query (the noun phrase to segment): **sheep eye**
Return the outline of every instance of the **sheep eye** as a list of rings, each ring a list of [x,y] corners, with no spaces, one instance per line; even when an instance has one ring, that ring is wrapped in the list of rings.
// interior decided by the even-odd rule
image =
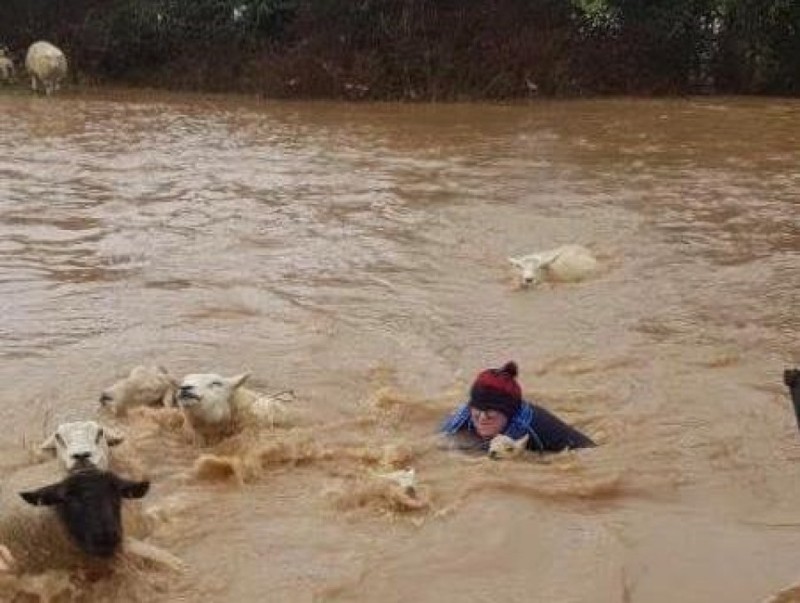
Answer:
[[[211,386],[216,387],[222,387],[223,385],[224,384],[220,381],[215,381],[211,383]]]
[[[59,433],[55,433],[55,438],[57,442],[60,446],[64,447],[66,446],[64,441],[62,437]]]

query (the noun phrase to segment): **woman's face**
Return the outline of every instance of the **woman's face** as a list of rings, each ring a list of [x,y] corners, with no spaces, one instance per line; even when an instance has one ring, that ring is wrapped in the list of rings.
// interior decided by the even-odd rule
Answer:
[[[472,407],[470,410],[472,422],[478,435],[485,439],[491,438],[503,432],[507,424],[508,420],[504,414],[496,410],[480,410]]]

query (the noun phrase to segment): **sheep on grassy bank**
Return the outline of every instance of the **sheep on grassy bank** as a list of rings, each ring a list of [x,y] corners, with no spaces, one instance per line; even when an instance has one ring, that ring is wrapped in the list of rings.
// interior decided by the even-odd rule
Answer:
[[[257,393],[242,386],[249,377],[248,373],[228,378],[212,373],[207,374],[191,374],[184,377],[178,390],[176,399],[194,433],[197,443],[203,445],[213,443],[224,437],[237,433],[248,427],[269,427],[282,426],[288,423],[288,411],[283,401],[292,397],[291,391],[275,395]]]
[[[15,69],[13,60],[8,54],[6,48],[0,48],[0,82],[9,82],[13,81],[15,74]]]
[[[67,61],[63,52],[51,43],[44,41],[39,41],[32,44],[28,49],[25,60],[25,67],[31,78],[31,87],[34,92],[41,90],[48,96],[60,88],[60,84],[67,74]]]
[[[561,282],[575,282],[585,279],[595,272],[597,268],[597,260],[590,250],[580,245],[570,244],[549,250],[518,257],[508,257],[509,262],[520,271],[519,278],[520,287],[524,288],[535,286],[546,280]]]
[[[102,392],[100,396],[100,402],[102,406],[111,410],[118,416],[124,416],[130,408],[142,406],[158,406],[171,407],[175,405],[175,395],[178,385],[178,381],[170,375],[166,369],[160,366],[135,366],[125,378],[121,379]]]

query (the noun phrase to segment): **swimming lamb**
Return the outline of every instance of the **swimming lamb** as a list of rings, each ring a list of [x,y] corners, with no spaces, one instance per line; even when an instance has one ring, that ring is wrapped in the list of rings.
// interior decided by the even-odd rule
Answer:
[[[570,244],[546,251],[526,255],[518,257],[509,257],[508,259],[511,264],[520,270],[520,286],[524,288],[537,285],[546,280],[565,282],[576,282],[586,278],[597,270],[597,261],[591,251],[580,245]]]
[[[497,434],[490,442],[488,454],[489,458],[497,460],[513,458],[520,455],[526,448],[529,438],[529,433],[516,440],[504,434]]]

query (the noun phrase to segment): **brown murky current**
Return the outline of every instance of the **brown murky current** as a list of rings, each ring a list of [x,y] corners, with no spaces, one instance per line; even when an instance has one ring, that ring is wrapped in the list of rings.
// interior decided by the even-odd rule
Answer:
[[[800,362],[800,102],[780,99],[620,100],[545,102],[522,106],[470,105],[418,106],[256,102],[241,98],[119,92],[43,99],[20,94],[0,96],[0,409],[2,454],[14,460],[58,420],[98,416],[98,393],[137,364],[161,363],[173,373],[252,371],[251,386],[267,391],[294,388],[305,426],[265,434],[280,452],[244,485],[188,479],[187,470],[200,451],[169,437],[140,437],[138,450],[154,483],[146,500],[166,517],[150,539],[187,562],[182,576],[155,570],[74,588],[75,600],[236,602],[255,601],[367,601],[748,602],[761,600],[800,580],[800,439],[781,378],[783,368]],[[439,420],[461,400],[477,370],[516,358],[526,394],[579,426],[603,445],[594,450],[504,463],[470,457],[428,445]],[[584,283],[517,291],[506,257],[567,243],[587,244],[601,257],[601,273]],[[401,464],[414,467],[429,507],[402,510],[368,485],[387,445],[406,452]]]

